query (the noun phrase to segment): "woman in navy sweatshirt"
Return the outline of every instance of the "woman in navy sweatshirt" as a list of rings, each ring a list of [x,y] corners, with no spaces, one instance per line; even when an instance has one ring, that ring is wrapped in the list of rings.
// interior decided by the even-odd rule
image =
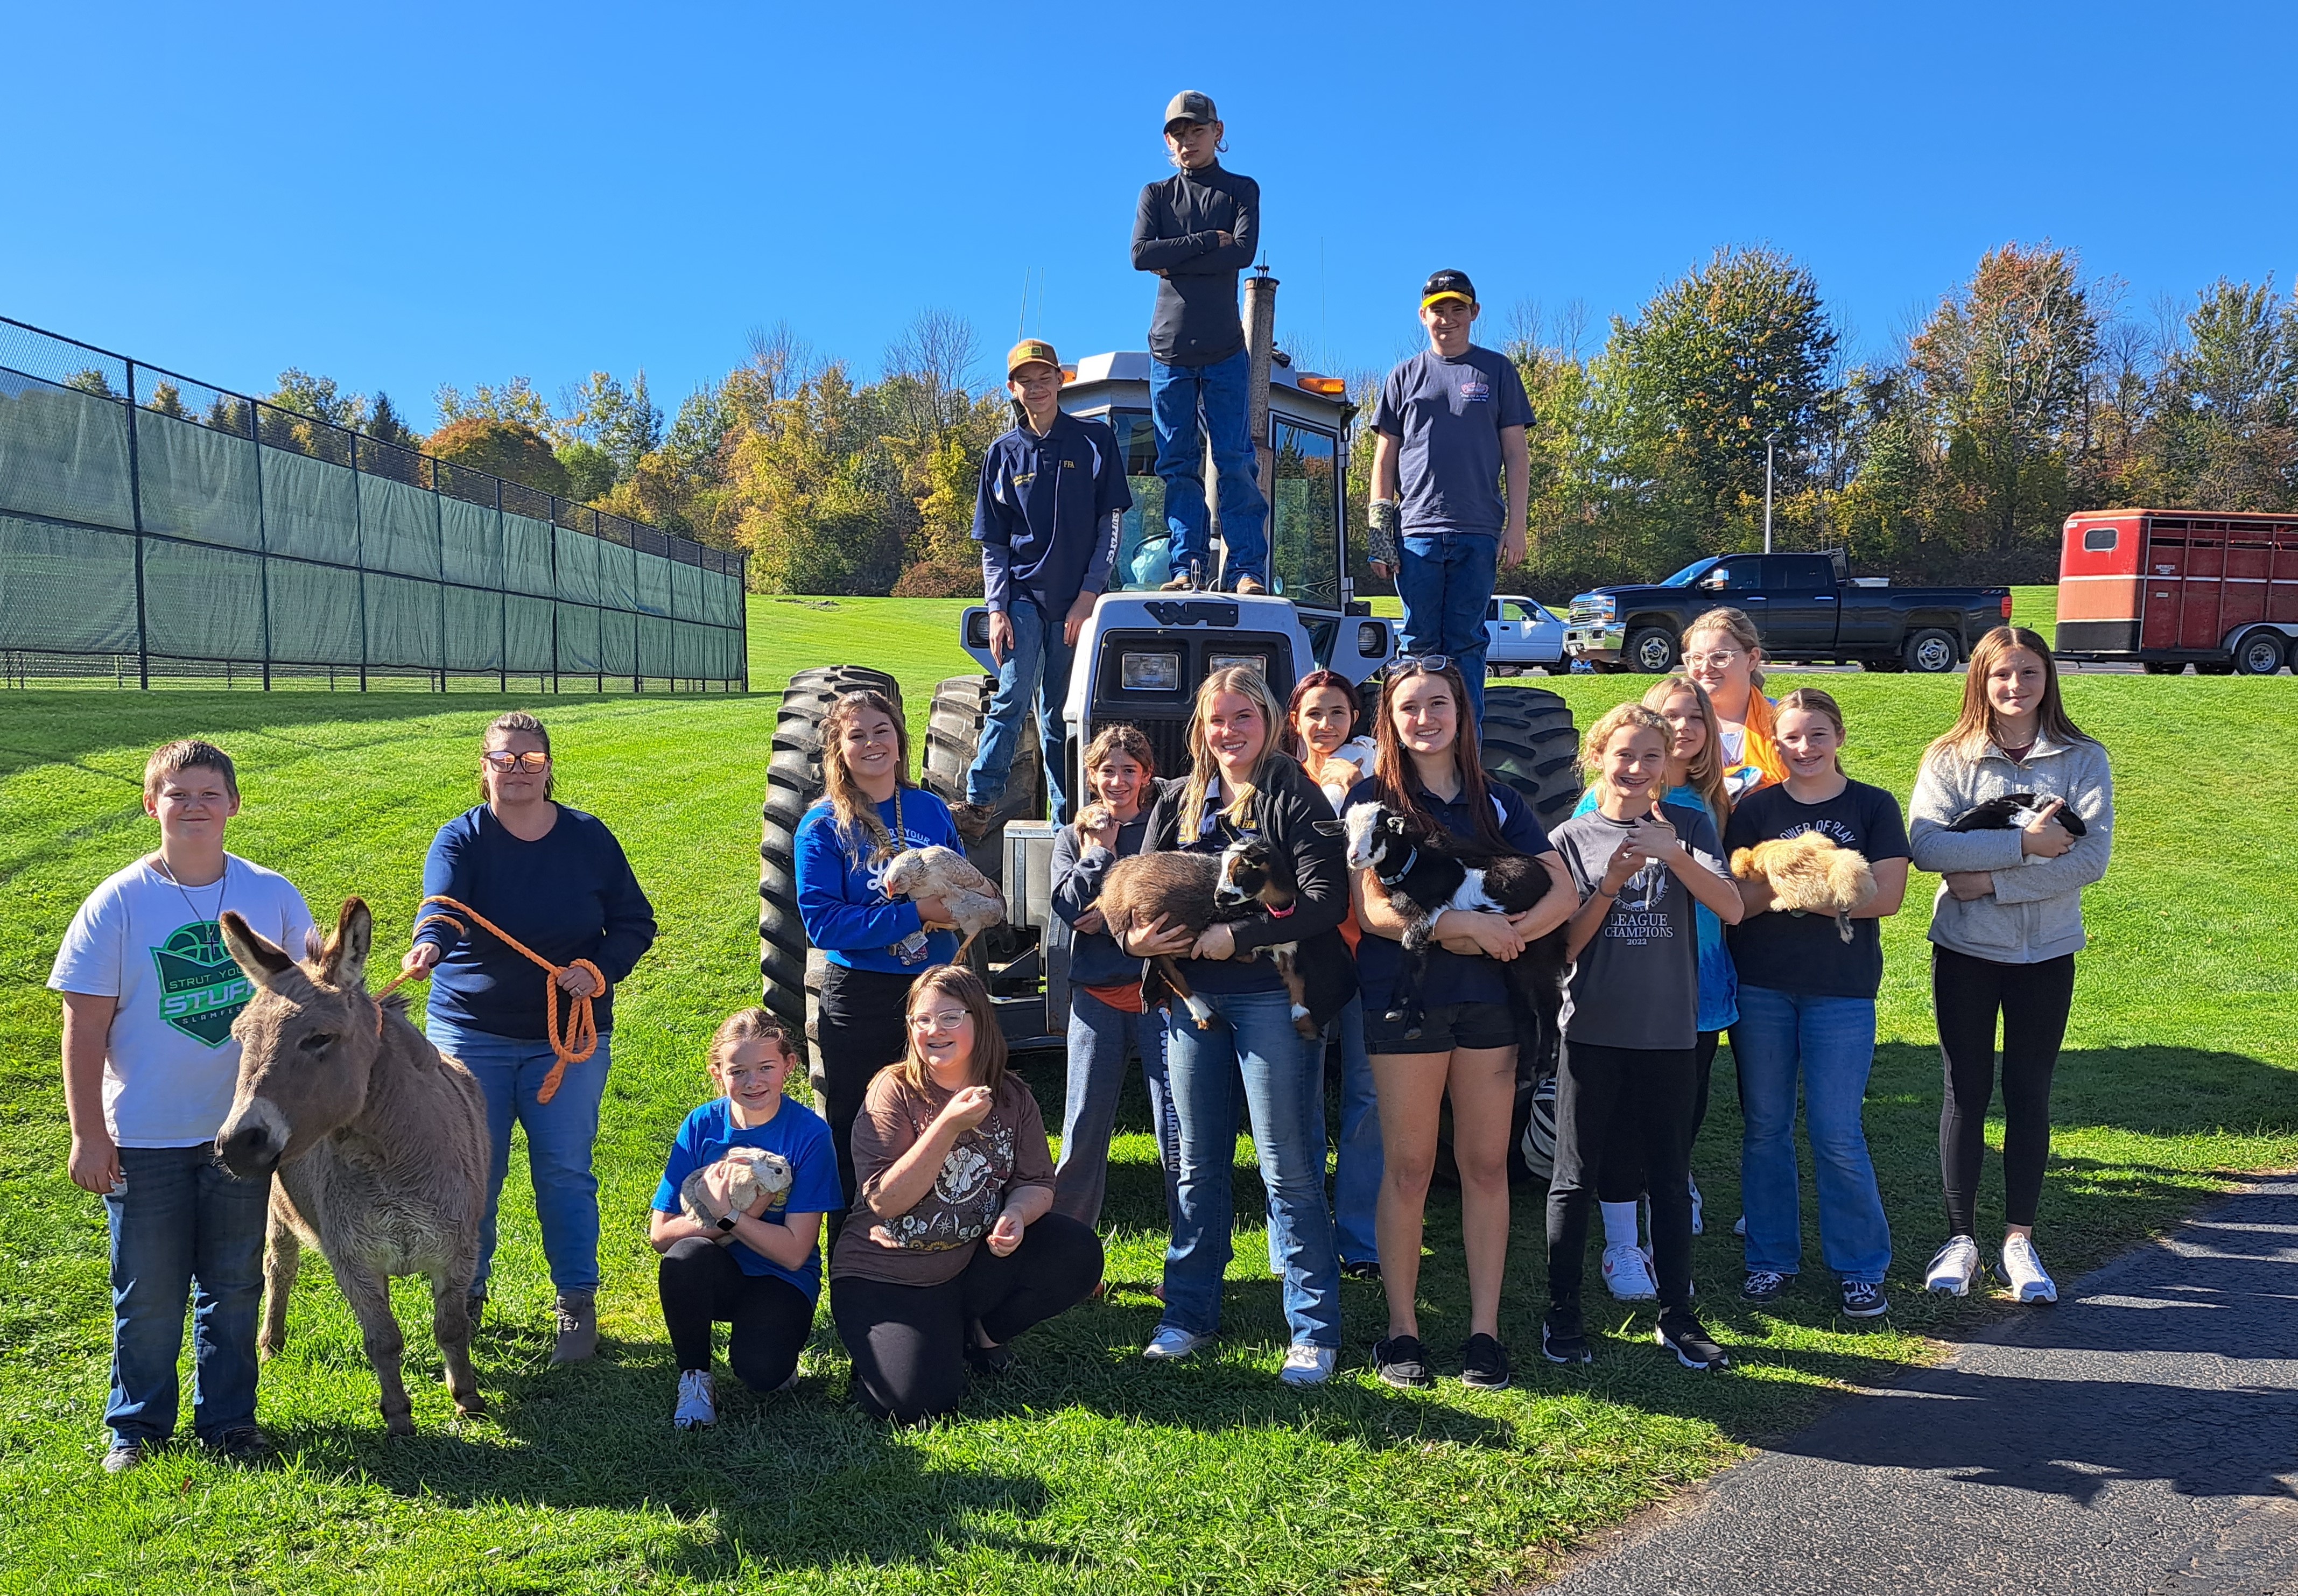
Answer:
[[[657,935],[653,911],[616,838],[600,820],[552,801],[554,786],[548,732],[532,715],[516,711],[498,717],[484,733],[480,774],[483,802],[439,829],[426,860],[423,893],[461,901],[563,971],[551,983],[533,963],[484,930],[435,922],[422,927],[401,966],[411,974],[433,973],[426,1030],[432,1043],[472,1071],[486,1099],[492,1152],[489,1195],[477,1270],[471,1286],[474,1320],[485,1298],[514,1120],[526,1129],[538,1219],[557,1295],[558,1333],[553,1362],[579,1361],[595,1352],[599,1221],[591,1158],[610,1054],[613,987],[628,976]],[[591,996],[599,1045],[590,1060],[569,1066],[547,1104],[536,1096],[554,1063],[545,994],[564,1027],[572,998]],[[567,967],[579,958],[594,963],[608,985],[599,990],[586,972]]]
[[[914,977],[954,959],[958,943],[948,911],[938,899],[891,898],[881,884],[885,864],[903,849],[938,845],[963,853],[965,846],[943,800],[909,781],[907,735],[898,711],[884,695],[865,690],[840,696],[821,724],[824,796],[803,816],[794,840],[799,917],[808,939],[826,958],[816,1028],[822,1112],[833,1136],[846,1207],[851,1210],[855,1188],[852,1128],[873,1075],[907,1054],[906,999]],[[833,1244],[842,1215],[832,1214]]]

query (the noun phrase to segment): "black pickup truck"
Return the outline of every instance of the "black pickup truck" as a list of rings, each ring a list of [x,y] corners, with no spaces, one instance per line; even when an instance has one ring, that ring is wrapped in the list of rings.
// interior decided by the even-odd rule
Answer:
[[[1817,553],[1739,554],[1704,558],[1656,584],[1606,587],[1578,595],[1571,600],[1564,644],[1566,659],[1585,659],[1598,670],[1666,673],[1679,664],[1682,630],[1697,616],[1717,606],[1740,608],[1756,623],[1768,659],[1859,664],[1874,670],[1947,673],[1964,660],[1980,637],[2011,616],[2012,600],[2008,588],[1898,588],[1881,579],[1851,580],[1842,551]]]

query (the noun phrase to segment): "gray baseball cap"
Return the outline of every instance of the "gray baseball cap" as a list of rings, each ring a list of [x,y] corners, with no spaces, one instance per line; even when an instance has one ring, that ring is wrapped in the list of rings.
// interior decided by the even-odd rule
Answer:
[[[1212,98],[1200,91],[1189,90],[1175,95],[1169,103],[1162,126],[1169,129],[1177,122],[1211,124],[1219,120]]]

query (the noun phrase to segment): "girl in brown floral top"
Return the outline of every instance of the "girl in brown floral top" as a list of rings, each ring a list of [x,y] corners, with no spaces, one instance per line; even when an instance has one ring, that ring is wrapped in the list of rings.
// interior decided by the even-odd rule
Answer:
[[[830,1261],[833,1320],[854,1360],[856,1400],[874,1415],[909,1423],[955,1409],[965,1393],[968,1365],[987,1375],[1003,1372],[1013,1336],[1082,1301],[1102,1275],[1102,1248],[1091,1228],[1050,1211],[1054,1169],[1038,1106],[1025,1082],[1007,1072],[1005,1043],[980,978],[963,967],[939,966],[919,977],[907,997],[907,1054],[873,1077],[851,1135],[856,1199]]]

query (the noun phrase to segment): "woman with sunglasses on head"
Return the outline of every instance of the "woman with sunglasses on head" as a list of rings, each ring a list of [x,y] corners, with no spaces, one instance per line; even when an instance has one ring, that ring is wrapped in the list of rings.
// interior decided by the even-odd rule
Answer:
[[[804,815],[794,836],[795,872],[800,921],[809,941],[826,959],[815,1028],[822,1114],[832,1132],[847,1210],[831,1217],[832,1246],[856,1197],[852,1129],[870,1082],[883,1066],[903,1056],[908,1041],[902,1015],[915,976],[955,958],[958,941],[950,914],[938,898],[894,898],[884,890],[883,872],[895,855],[907,848],[940,846],[963,853],[966,847],[945,803],[909,779],[907,731],[890,699],[867,689],[841,695],[824,716],[820,726],[824,795]]]
[[[874,1074],[852,1133],[858,1205],[831,1251],[831,1316],[853,1359],[853,1396],[868,1413],[909,1424],[955,1409],[966,1392],[968,1370],[996,1377],[1011,1365],[1013,1337],[1082,1302],[1103,1273],[1104,1252],[1091,1227],[1053,1211],[1054,1171],[1040,1111],[1026,1083],[1007,1069],[1006,1045],[982,981],[969,970],[943,964],[918,978],[897,1015],[907,1030],[904,1054]]]
[[[1697,616],[1682,634],[1684,673],[1708,695],[1720,734],[1719,747],[1727,798],[1734,805],[1748,791],[1785,780],[1787,770],[1773,733],[1773,703],[1764,693],[1763,656],[1759,634],[1749,616],[1737,608],[1719,607]]]
[[[1349,794],[1349,806],[1376,802],[1465,841],[1538,857],[1550,874],[1552,888],[1532,909],[1517,915],[1445,909],[1437,915],[1422,991],[1426,1017],[1417,1038],[1385,1017],[1403,960],[1399,940],[1406,926],[1369,869],[1354,881],[1356,914],[1366,933],[1358,951],[1371,1067],[1376,1084],[1385,1169],[1377,1206],[1377,1229],[1389,1332],[1373,1349],[1376,1374],[1387,1385],[1417,1387],[1433,1383],[1416,1310],[1426,1194],[1435,1161],[1440,1111],[1450,1097],[1469,1292],[1468,1335],[1461,1349],[1463,1382],[1491,1390],[1510,1380],[1509,1358],[1497,1332],[1509,1221],[1508,1162],[1520,1033],[1501,964],[1571,917],[1578,900],[1568,873],[1528,803],[1511,789],[1488,783],[1477,755],[1467,686],[1456,666],[1401,658],[1388,667],[1377,724],[1376,774]]]
[[[1164,1280],[1166,1311],[1144,1355],[1155,1361],[1189,1357],[1219,1333],[1223,1278],[1231,1255],[1235,1150],[1241,1094],[1248,1110],[1284,1277],[1284,1300],[1291,1342],[1279,1377],[1291,1385],[1318,1385],[1332,1377],[1340,1343],[1339,1268],[1331,1215],[1325,1200],[1321,1031],[1355,990],[1353,967],[1337,930],[1348,909],[1345,863],[1327,798],[1283,748],[1284,715],[1259,668],[1232,666],[1211,672],[1198,691],[1188,732],[1193,766],[1179,788],[1157,800],[1147,831],[1150,849],[1216,854],[1251,836],[1266,843],[1293,878],[1298,896],[1282,912],[1257,904],[1239,919],[1215,922],[1197,936],[1159,921],[1129,928],[1124,949],[1132,956],[1175,955],[1186,982],[1214,1015],[1207,1027],[1168,1004],[1168,1071],[1179,1131],[1181,1170]],[[1258,949],[1295,943],[1314,1041],[1295,1029],[1291,998],[1275,966]]]
[[[655,914],[614,834],[596,817],[557,803],[549,732],[536,716],[515,711],[500,716],[484,732],[479,773],[482,802],[438,830],[425,864],[423,894],[455,898],[560,969],[550,980],[521,953],[481,927],[438,917],[419,928],[401,968],[408,975],[431,974],[426,1031],[433,1044],[469,1068],[485,1096],[492,1152],[488,1202],[472,1294],[474,1322],[487,1292],[514,1121],[525,1128],[538,1222],[556,1293],[558,1331],[552,1362],[582,1361],[596,1352],[599,1220],[592,1156],[611,1048],[613,987],[629,975],[656,938]],[[550,1037],[565,1033],[573,999],[591,998],[598,1046],[589,1060],[568,1065],[547,1104],[541,1088],[557,1062]],[[586,961],[606,978],[602,988],[576,962]]]

